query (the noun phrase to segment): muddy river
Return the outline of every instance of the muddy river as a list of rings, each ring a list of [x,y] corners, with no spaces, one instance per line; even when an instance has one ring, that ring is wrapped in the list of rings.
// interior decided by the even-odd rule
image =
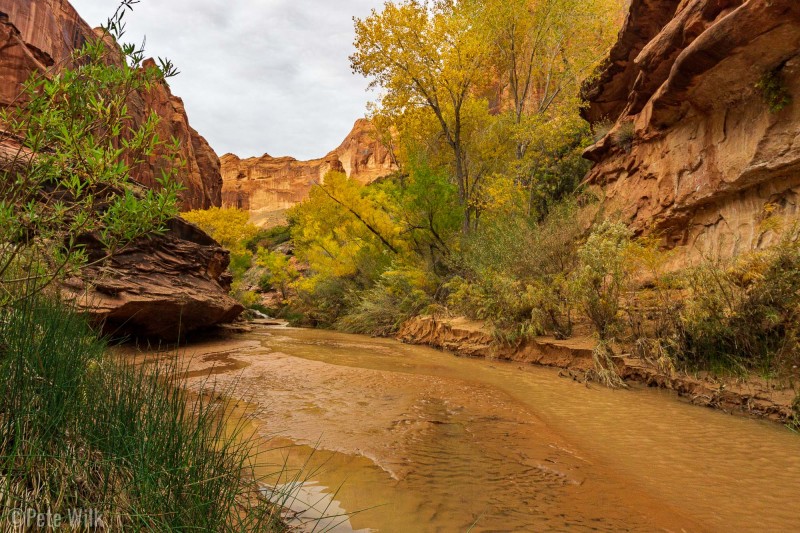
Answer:
[[[324,331],[258,326],[253,332],[193,345],[182,354],[191,365],[191,388],[216,386],[235,396],[249,427],[259,436],[259,473],[268,477],[275,493],[292,494],[286,505],[297,509],[312,507],[297,520],[324,517],[306,529],[320,531],[439,532],[564,531],[800,531],[800,437],[775,424],[742,418],[686,404],[668,392],[642,389],[614,391],[561,378],[555,370],[493,361],[464,359],[436,350],[385,340]]]

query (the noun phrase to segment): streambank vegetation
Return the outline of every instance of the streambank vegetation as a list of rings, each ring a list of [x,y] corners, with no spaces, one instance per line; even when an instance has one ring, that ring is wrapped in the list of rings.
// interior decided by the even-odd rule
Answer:
[[[15,107],[1,110],[0,192],[0,523],[4,530],[60,529],[149,530],[259,531],[282,530],[278,509],[261,496],[261,485],[253,474],[249,442],[225,416],[224,406],[209,397],[193,398],[180,385],[181,370],[175,364],[139,365],[109,356],[107,343],[59,292],[60,283],[88,265],[99,265],[134,241],[165,231],[167,220],[177,215],[177,175],[183,163],[177,158],[177,141],[157,138],[155,113],[136,126],[128,109],[129,96],[176,73],[166,60],[158,67],[145,66],[143,50],[133,46],[116,47],[109,38],[87,42],[71,59],[69,68],[33,75]],[[138,165],[148,162],[155,151],[166,154],[158,190],[139,187],[132,178]],[[126,0],[106,26],[107,37],[122,38],[123,16],[135,1]],[[87,254],[87,241],[99,242],[104,253]]]
[[[21,530],[50,527],[54,516],[60,516],[64,526],[77,529],[120,531],[165,531],[195,529],[206,531],[283,531],[278,508],[265,500],[251,461],[253,447],[244,434],[244,423],[227,419],[225,406],[215,398],[226,391],[218,391],[212,396],[194,397],[179,385],[182,374],[176,363],[142,364],[120,360],[108,354],[108,346],[80,315],[62,303],[44,297],[26,299],[3,311],[0,327],[0,394],[0,523]]]

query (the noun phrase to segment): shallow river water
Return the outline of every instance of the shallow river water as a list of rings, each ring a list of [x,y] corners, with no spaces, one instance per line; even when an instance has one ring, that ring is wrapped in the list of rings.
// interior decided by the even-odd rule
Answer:
[[[465,359],[428,348],[404,345],[399,342],[324,331],[258,326],[254,331],[228,340],[210,341],[188,347],[193,389],[214,385],[232,391],[261,443],[260,473],[285,472],[273,480],[279,489],[294,488],[295,506],[313,505],[329,519],[318,522],[316,531],[446,532],[555,531],[800,531],[800,437],[775,424],[742,418],[686,404],[668,392],[642,389],[614,391],[562,378],[552,369],[491,361]]]

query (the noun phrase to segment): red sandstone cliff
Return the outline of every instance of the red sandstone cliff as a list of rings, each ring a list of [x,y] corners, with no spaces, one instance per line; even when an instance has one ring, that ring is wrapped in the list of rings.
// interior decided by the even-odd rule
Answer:
[[[595,162],[587,181],[603,189],[609,210],[618,210],[638,231],[655,231],[665,235],[669,244],[683,246],[688,256],[701,254],[721,258],[768,244],[774,236],[761,232],[760,225],[766,204],[774,204],[783,215],[797,217],[800,188],[800,2],[786,0],[633,0],[628,18],[600,79],[584,89],[590,104],[584,115],[596,126],[608,119],[613,125],[612,131],[587,151],[586,157]],[[780,111],[772,110],[756,84],[772,75],[792,97],[792,102]]]
[[[95,36],[94,32],[66,0],[0,0],[0,106],[7,106],[16,100],[23,84],[33,72],[67,66],[73,50]],[[172,95],[168,85],[160,84],[148,93],[133,96],[130,106],[135,119],[140,122],[153,110],[162,118],[158,130],[160,138],[169,139],[174,136],[181,140],[181,158],[187,161],[187,167],[180,172],[179,179],[186,188],[181,197],[183,209],[207,208],[220,205],[222,184],[218,158],[204,138],[191,127],[181,99]],[[156,155],[153,165],[137,170],[136,179],[146,185],[154,185],[153,177],[158,171]]]
[[[250,211],[254,223],[264,226],[280,223],[285,210],[306,198],[312,186],[323,181],[325,174],[332,170],[346,173],[349,177],[365,184],[392,173],[396,168],[390,152],[379,140],[374,128],[367,119],[359,119],[353,129],[340,146],[323,158],[310,161],[299,161],[290,157],[275,158],[267,154],[256,158],[242,159],[232,154],[222,155],[221,162],[223,182],[222,200],[225,207],[234,207]]]
[[[161,119],[158,126],[159,138],[164,139],[178,138],[181,144],[180,156],[186,163],[186,167],[180,170],[179,179],[186,189],[181,193],[182,210],[205,209],[221,206],[222,180],[219,158],[203,136],[190,126],[188,118],[182,99],[173,95],[166,84],[158,84],[150,91],[142,95],[136,95],[132,104],[133,113],[137,120],[144,120],[148,114],[155,111]],[[149,186],[155,185],[155,177],[160,175],[159,156],[153,156],[151,163],[137,170],[136,177],[137,181]]]
[[[243,310],[240,304],[229,296],[230,276],[227,272],[229,253],[202,231],[181,219],[171,220],[167,233],[134,243],[105,264],[85,269],[79,278],[68,280],[64,287],[89,314],[106,326],[107,332],[154,336],[175,340],[179,334],[235,319]],[[68,65],[72,50],[96,35],[66,0],[0,0],[0,106],[14,105],[23,84],[34,71],[57,70]],[[135,94],[129,103],[134,120],[140,123],[154,109],[160,116],[159,134],[162,139],[179,138],[182,143],[181,154],[189,164],[179,177],[186,189],[182,197],[183,208],[204,208],[221,205],[221,179],[218,158],[205,140],[190,125],[181,100],[172,95],[167,85],[159,85],[147,94]],[[152,185],[160,157],[154,157],[151,164],[134,169],[134,179],[146,185]],[[88,236],[90,256],[102,256],[97,243]]]

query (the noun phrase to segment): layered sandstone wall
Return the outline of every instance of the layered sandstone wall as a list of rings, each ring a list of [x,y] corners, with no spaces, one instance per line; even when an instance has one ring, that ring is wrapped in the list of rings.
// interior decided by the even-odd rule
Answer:
[[[369,121],[362,119],[356,122],[352,131],[340,146],[323,158],[309,161],[299,161],[290,157],[273,157],[267,154],[261,157],[242,159],[232,154],[222,155],[221,162],[223,185],[222,199],[224,207],[232,207],[251,211],[252,220],[258,225],[267,226],[281,222],[283,212],[306,198],[315,183],[322,183],[326,174],[330,171],[345,172],[350,178],[365,184],[390,174],[397,168],[389,150],[379,141],[377,133]]]
[[[322,182],[325,175],[330,171],[344,172],[344,168],[337,157],[308,161],[299,161],[290,157],[273,157],[267,154],[256,158],[241,159],[233,154],[225,154],[221,159],[223,182],[222,198],[224,207],[232,207],[250,211],[255,214],[285,210],[306,198],[313,184]]]
[[[95,36],[94,32],[67,0],[0,0],[0,106],[8,106],[17,101],[23,84],[36,71],[56,70],[68,66],[73,51]],[[130,106],[135,122],[140,124],[153,110],[162,118],[157,131],[161,139],[179,138],[181,142],[180,157],[188,163],[177,178],[186,187],[180,198],[183,210],[206,208],[221,205],[222,181],[218,157],[203,137],[191,127],[182,100],[173,96],[167,84],[158,84],[148,93],[132,95]],[[134,178],[148,186],[155,185],[154,176],[160,175],[160,156],[155,154],[150,163],[136,170]]]
[[[633,0],[629,15],[604,72],[584,92],[590,104],[584,114],[598,129],[605,120],[613,125],[610,132],[584,154],[595,164],[586,181],[602,189],[609,212],[618,211],[637,231],[663,234],[670,245],[683,247],[684,257],[727,257],[769,244],[776,237],[762,228],[766,205],[791,218],[797,218],[800,182],[800,3],[794,0]],[[789,105],[776,112],[756,84],[773,76],[793,98]]]

